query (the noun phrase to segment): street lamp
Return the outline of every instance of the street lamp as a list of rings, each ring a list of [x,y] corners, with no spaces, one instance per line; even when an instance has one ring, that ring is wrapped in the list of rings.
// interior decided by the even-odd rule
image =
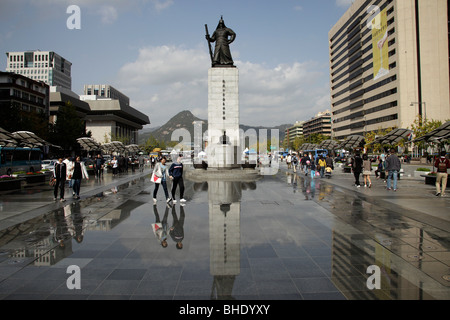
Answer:
[[[418,105],[420,106],[419,109],[419,115],[422,115],[422,104],[424,107],[424,117],[425,121],[427,120],[426,111],[426,102],[411,102],[410,106]]]

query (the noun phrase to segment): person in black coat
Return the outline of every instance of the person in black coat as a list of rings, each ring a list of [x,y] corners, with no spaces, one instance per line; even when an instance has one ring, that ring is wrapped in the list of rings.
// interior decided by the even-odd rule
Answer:
[[[53,178],[55,179],[54,190],[54,201],[58,200],[57,199],[58,191],[58,187],[60,190],[60,201],[63,202],[65,201],[64,197],[65,185],[67,171],[67,167],[65,163],[63,161],[62,157],[60,157],[55,165],[54,169]]]
[[[351,166],[352,164],[352,169],[355,179],[355,186],[359,188],[360,187],[360,183],[359,178],[362,171],[363,161],[363,160],[361,157],[359,152],[356,152],[354,158],[353,156],[352,161]]]

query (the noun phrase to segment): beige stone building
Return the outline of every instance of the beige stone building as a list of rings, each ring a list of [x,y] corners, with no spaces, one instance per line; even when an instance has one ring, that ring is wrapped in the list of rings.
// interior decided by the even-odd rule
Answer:
[[[285,132],[285,139],[286,143],[285,145],[286,147],[290,145],[294,142],[297,137],[302,137],[303,135],[303,127],[304,121],[296,121],[296,123],[291,127],[286,129]]]
[[[303,134],[306,139],[313,134],[322,134],[327,136],[331,136],[331,114],[329,110],[323,112],[319,112],[316,116],[304,122],[303,127]]]
[[[419,114],[428,119],[445,120],[450,119],[449,44],[449,5],[447,0],[355,0],[353,4],[329,32],[330,70],[332,126],[332,137],[343,140],[349,135],[359,135],[382,128],[397,127],[408,128]]]

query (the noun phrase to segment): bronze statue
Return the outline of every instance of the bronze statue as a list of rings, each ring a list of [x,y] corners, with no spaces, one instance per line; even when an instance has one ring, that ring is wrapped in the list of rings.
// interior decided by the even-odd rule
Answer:
[[[211,58],[212,63],[212,67],[225,66],[234,66],[234,64],[229,46],[236,38],[236,33],[231,29],[226,27],[222,16],[215,31],[211,37],[210,37],[208,32],[207,25],[205,25],[206,31],[206,38],[208,42]],[[213,55],[210,44],[210,43],[215,42],[215,48]]]

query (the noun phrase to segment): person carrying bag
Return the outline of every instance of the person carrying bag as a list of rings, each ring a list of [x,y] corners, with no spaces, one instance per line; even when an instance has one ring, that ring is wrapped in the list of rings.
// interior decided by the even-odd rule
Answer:
[[[166,159],[164,156],[161,160],[161,162],[157,163],[153,171],[152,176],[152,180],[155,184],[155,188],[153,194],[153,202],[155,203],[157,202],[157,198],[156,198],[159,187],[161,184],[163,187],[167,203],[170,203],[172,199],[169,196],[168,190],[167,187],[167,180],[169,176],[168,166],[166,166]]]

